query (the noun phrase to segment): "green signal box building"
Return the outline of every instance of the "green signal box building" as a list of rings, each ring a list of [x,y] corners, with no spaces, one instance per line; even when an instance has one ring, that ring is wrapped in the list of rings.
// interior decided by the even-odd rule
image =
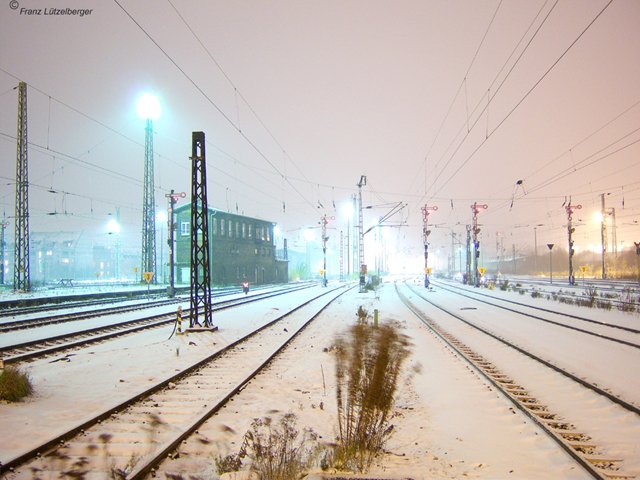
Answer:
[[[214,285],[238,285],[245,279],[254,284],[288,283],[288,262],[284,253],[281,257],[277,256],[274,234],[275,223],[209,208],[208,215],[211,273],[211,280]],[[177,283],[188,284],[190,280],[190,262],[191,220],[190,203],[175,208],[175,273]]]

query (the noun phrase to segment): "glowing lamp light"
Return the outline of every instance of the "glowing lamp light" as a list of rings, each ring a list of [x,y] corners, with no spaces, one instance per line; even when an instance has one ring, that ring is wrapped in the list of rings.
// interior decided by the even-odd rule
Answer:
[[[306,241],[313,241],[315,238],[315,233],[311,230],[310,229],[306,229],[305,231],[304,229],[304,237]]]
[[[107,230],[109,234],[119,234],[121,229],[119,224],[116,219],[113,219],[113,218],[108,221],[107,226]]]
[[[156,219],[160,222],[165,222],[169,219],[168,218],[167,212],[163,211],[158,211],[156,214]]]
[[[158,100],[154,95],[148,93],[144,93],[140,98],[137,103],[136,110],[139,117],[143,119],[155,120],[160,117],[160,104]]]

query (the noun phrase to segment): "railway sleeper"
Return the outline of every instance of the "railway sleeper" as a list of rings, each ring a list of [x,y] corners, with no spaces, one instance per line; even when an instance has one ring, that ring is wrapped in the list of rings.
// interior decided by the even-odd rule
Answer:
[[[543,419],[544,422],[552,427],[556,430],[571,430],[575,428],[575,426],[571,423],[559,420],[551,419]]]
[[[581,432],[573,430],[567,430],[557,429],[552,427],[551,429],[554,433],[562,438],[566,441],[568,440],[581,441],[585,442],[586,441],[590,441],[591,437]]]

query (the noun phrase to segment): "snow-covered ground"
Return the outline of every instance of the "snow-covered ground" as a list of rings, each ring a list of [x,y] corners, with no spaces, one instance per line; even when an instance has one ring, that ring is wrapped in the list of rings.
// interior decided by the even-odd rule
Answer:
[[[244,389],[231,406],[218,413],[199,433],[212,440],[195,462],[180,458],[162,466],[165,471],[194,473],[205,478],[217,478],[213,473],[213,457],[237,450],[242,435],[255,417],[291,411],[297,415],[299,428],[311,427],[325,440],[334,441],[336,428],[333,356],[323,350],[332,344],[336,335],[354,322],[359,304],[371,312],[378,308],[381,321],[397,321],[413,341],[412,352],[397,400],[394,434],[387,445],[388,453],[378,461],[371,474],[422,479],[461,478],[504,479],[582,479],[590,476],[489,385],[458,358],[402,305],[391,284],[385,284],[377,294],[350,292],[335,303],[288,349],[286,354]],[[319,288],[274,298],[245,307],[219,312],[213,318],[220,331],[169,337],[171,328],[148,331],[91,347],[73,354],[42,360],[25,365],[36,387],[36,396],[19,404],[0,404],[0,461],[4,461],[133,394],[207,355],[316,292]],[[610,380],[612,390],[638,403],[640,395],[637,367],[640,357],[611,350],[607,356],[593,339],[520,320],[511,326],[511,316],[492,310],[489,316],[480,308],[472,313],[489,328],[498,329],[508,325],[504,335],[517,335],[518,341],[551,356],[562,353],[560,360],[580,371]],[[558,396],[558,385],[548,384],[534,366],[524,365],[504,348],[486,342],[449,322],[448,327],[458,328],[467,341],[511,374],[521,383],[531,385],[536,394],[573,421],[594,429],[594,437],[623,434],[626,438],[616,443],[616,455],[624,456],[625,470],[640,473],[640,426],[627,414],[616,414],[620,424],[608,427],[573,410],[571,395],[586,395],[578,389]],[[517,300],[585,314],[586,309],[500,292]],[[609,319],[640,320],[637,314],[597,311],[587,313]],[[435,300],[461,306],[461,300],[437,289],[426,294]],[[607,419],[616,407],[595,405]]]

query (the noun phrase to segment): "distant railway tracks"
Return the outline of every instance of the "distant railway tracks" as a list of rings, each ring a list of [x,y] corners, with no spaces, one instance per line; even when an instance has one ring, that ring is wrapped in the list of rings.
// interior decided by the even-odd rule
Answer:
[[[152,473],[156,466],[190,436],[197,435],[197,429],[229,401],[256,375],[261,371],[332,302],[348,290],[345,286],[332,289],[327,289],[196,363],[127,400],[98,414],[64,433],[0,465],[0,472],[13,479],[38,477],[40,471],[52,476],[69,476],[75,478],[117,478],[138,479]]]
[[[526,374],[519,376],[505,373],[505,370],[516,371],[511,365],[501,365],[491,357],[496,348],[495,341],[517,353],[510,355],[515,359],[518,354],[525,356],[524,363],[533,362],[546,368],[538,368],[539,374],[549,376],[548,383],[558,382],[556,373],[561,374],[564,382],[574,382],[601,398],[623,409],[626,421],[640,427],[640,408],[586,379],[569,372],[562,368],[480,325],[476,322],[428,298],[429,295],[407,286],[413,301],[396,284],[396,289],[402,301],[419,319],[457,355],[464,359],[495,388],[536,424],[593,477],[600,480],[634,478],[635,475],[622,471],[624,459],[608,454],[608,450],[596,436],[581,430],[570,420],[556,412],[541,399],[531,393],[531,387],[523,384],[528,378]],[[580,408],[587,410],[591,408],[596,416],[596,409],[588,403],[596,398],[590,395],[588,400],[582,398]],[[437,314],[427,315],[419,304],[436,308]],[[469,333],[469,327],[487,338],[478,342],[476,333]],[[627,343],[610,337],[609,342],[618,342],[628,348]],[[516,315],[527,315],[517,311],[509,309]],[[481,348],[470,346],[475,341]],[[581,401],[576,398],[576,405]]]
[[[0,347],[0,352],[6,364],[16,363],[76,349],[92,344],[105,341],[122,336],[153,328],[161,327],[176,322],[176,315],[175,311],[154,314],[123,321],[115,320],[114,315],[161,306],[172,305],[181,301],[185,303],[189,299],[174,299],[157,302],[113,307],[85,312],[77,312],[41,318],[7,322],[0,324],[0,332],[9,332],[26,328],[40,327],[57,323],[65,323],[107,315],[113,319],[100,326],[88,327],[61,334],[53,335],[49,334],[33,340],[12,343]],[[213,311],[222,310],[246,303],[288,293],[310,287],[305,284],[254,293],[249,296],[243,296],[214,302]],[[188,318],[189,309],[184,309],[184,318]]]

